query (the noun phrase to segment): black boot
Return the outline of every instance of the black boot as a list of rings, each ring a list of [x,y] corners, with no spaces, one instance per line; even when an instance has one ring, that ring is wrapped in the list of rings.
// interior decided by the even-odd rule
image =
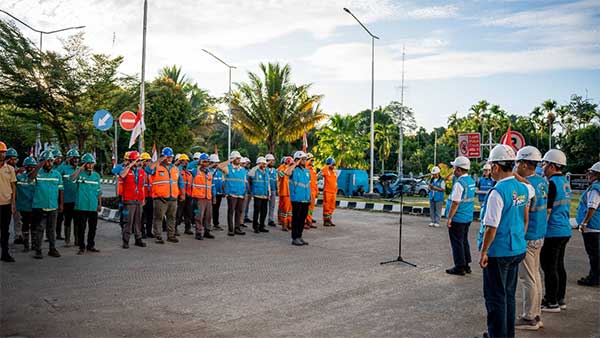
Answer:
[[[135,246],[142,247],[146,247],[146,243],[145,243],[140,239],[136,239],[135,244]]]
[[[206,230],[204,234],[204,238],[210,239],[214,239],[215,238],[214,235],[211,234],[210,231]]]
[[[203,240],[203,235],[200,233],[196,233],[195,238],[197,240]]]

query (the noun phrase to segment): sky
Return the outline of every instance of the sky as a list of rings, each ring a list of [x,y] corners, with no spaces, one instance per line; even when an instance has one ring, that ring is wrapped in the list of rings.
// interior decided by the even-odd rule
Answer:
[[[146,79],[155,78],[162,66],[179,65],[187,76],[214,95],[223,95],[228,89],[227,68],[201,50],[205,48],[237,68],[232,73],[233,83],[246,81],[248,71],[257,72],[259,62],[282,62],[291,65],[293,82],[312,83],[312,93],[324,95],[321,107],[326,113],[352,114],[371,107],[371,38],[343,8],[347,7],[380,39],[375,41],[375,106],[383,106],[394,100],[401,101],[402,55],[404,50],[404,103],[414,110],[418,124],[428,129],[446,125],[448,116],[455,111],[464,116],[472,105],[483,99],[515,114],[525,115],[549,97],[565,104],[573,93],[596,101],[600,100],[600,0],[561,1],[547,0],[516,1],[512,0],[435,1],[343,0],[149,0],[148,14]],[[141,67],[143,0],[3,0],[0,7],[37,29],[49,31],[66,27],[84,25],[86,42],[94,52],[124,56],[125,60],[120,71],[126,74],[140,74]],[[61,51],[61,42],[70,32],[44,36],[43,45],[45,50]],[[26,36],[37,44],[40,36],[17,23]]]

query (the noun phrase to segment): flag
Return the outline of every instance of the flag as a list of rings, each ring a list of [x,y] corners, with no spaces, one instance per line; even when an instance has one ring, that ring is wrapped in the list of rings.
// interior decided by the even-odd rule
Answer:
[[[305,132],[302,137],[302,151],[305,152],[307,151],[308,144],[307,143],[307,136],[306,132]]]
[[[511,146],[516,151],[515,145],[513,144],[512,137],[512,133],[510,125],[509,126],[507,132],[503,135],[501,139],[500,144],[503,144]]]
[[[156,162],[158,160],[158,156],[156,146],[157,145],[153,144],[152,151],[152,156],[151,160],[154,162]]]
[[[141,109],[141,105],[140,104],[138,111],[134,124],[134,128],[131,135],[129,144],[129,148],[131,148],[135,143],[137,139],[145,129],[145,126],[143,117],[143,113]]]

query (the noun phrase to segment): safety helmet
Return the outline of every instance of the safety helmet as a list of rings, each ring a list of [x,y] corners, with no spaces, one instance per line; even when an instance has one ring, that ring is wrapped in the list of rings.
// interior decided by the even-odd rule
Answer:
[[[140,159],[143,160],[151,160],[151,157],[149,153],[145,152],[144,152],[140,155]]]
[[[516,155],[514,150],[511,146],[503,144],[497,144],[491,151],[488,160],[488,162],[492,163],[497,162],[511,162],[515,161]]]
[[[140,156],[138,151],[130,151],[129,154],[128,159],[131,160],[138,160]]]
[[[483,170],[491,170],[491,164],[489,163],[485,163],[482,169]]]
[[[597,162],[588,169],[590,171],[594,171],[598,173],[600,173],[600,161],[598,162]]]
[[[206,161],[210,160],[210,156],[209,155],[205,153],[201,153],[199,157],[199,160],[202,161]]]
[[[266,164],[267,162],[266,158],[261,156],[257,158],[256,163],[259,164],[263,163]]]
[[[18,155],[17,151],[13,148],[8,148],[7,151],[6,157],[18,157]]]
[[[284,164],[286,160],[287,156],[283,156],[280,161],[280,164]]]
[[[294,154],[293,158],[294,160],[303,158],[307,158],[306,152],[305,154],[303,151],[296,151]]]
[[[325,160],[325,164],[328,165],[335,165],[336,163],[335,159],[333,157],[329,157]]]
[[[221,161],[220,160],[218,154],[211,154],[209,157],[209,161],[213,163],[217,163]]]
[[[438,166],[434,166],[433,168],[432,166],[431,173],[432,174],[439,174],[441,171],[439,167]]]
[[[52,153],[55,158],[62,157],[63,157],[63,156],[60,150],[56,149],[54,149],[53,148]]]
[[[237,151],[236,152],[235,150],[231,152],[229,157],[231,158],[229,159],[233,159],[237,158],[241,159],[242,158],[241,154]]]
[[[34,157],[29,156],[24,159],[23,164],[25,166],[37,166],[38,163],[37,162]]]
[[[542,161],[542,155],[540,151],[535,147],[531,146],[526,146],[520,149],[519,149],[516,155],[516,161],[521,161],[521,160],[534,162],[538,162]]]
[[[0,151],[7,151],[7,147],[5,143],[0,141]]]
[[[130,159],[129,158],[130,151],[128,151],[124,153],[124,159],[126,160]]]
[[[195,152],[193,155],[193,159],[196,160],[198,160],[200,158],[201,154],[200,152]]]
[[[460,168],[467,170],[470,170],[470,161],[467,157],[461,156],[459,156],[453,161],[451,163],[452,166]]]
[[[567,163],[566,155],[561,150],[555,149],[550,149],[550,150],[546,152],[542,159],[542,161],[549,162],[560,165],[561,166],[565,166]]]
[[[251,163],[250,159],[246,157],[242,157],[240,161],[240,163]]]
[[[46,150],[41,153],[40,158],[42,160],[47,160],[52,161],[54,160],[54,156],[52,151],[50,150]]]
[[[79,152],[75,149],[71,149],[67,152],[66,157],[78,157],[76,158],[80,157],[80,156]]]
[[[274,155],[269,153],[270,154],[266,154],[265,158],[267,161],[274,160],[275,160],[275,159]]]
[[[96,163],[96,161],[94,157],[91,153],[85,153],[82,157],[81,159],[82,163]],[[137,153],[136,151],[135,153]]]
[[[173,152],[172,148],[168,147],[164,147],[166,148],[163,148],[161,153],[162,155],[163,156],[170,157],[174,156],[174,152]]]
[[[313,159],[314,159],[314,155],[311,153],[306,153],[306,156],[308,160]]]
[[[185,160],[189,161],[190,160],[187,154],[180,154],[179,159],[180,160]]]
[[[182,154],[176,154],[174,158],[174,161],[178,161],[181,155]]]

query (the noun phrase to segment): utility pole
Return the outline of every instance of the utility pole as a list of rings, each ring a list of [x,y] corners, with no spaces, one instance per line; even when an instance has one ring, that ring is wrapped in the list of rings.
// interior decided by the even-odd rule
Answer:
[[[146,43],[147,21],[147,0],[144,0],[143,26],[143,35],[142,58],[141,80],[140,95],[140,103],[139,108],[141,112],[142,117],[140,122],[142,125],[141,133],[139,137],[139,151],[142,152],[144,151],[144,136],[145,124],[144,120],[145,108],[145,73],[146,51]]]

